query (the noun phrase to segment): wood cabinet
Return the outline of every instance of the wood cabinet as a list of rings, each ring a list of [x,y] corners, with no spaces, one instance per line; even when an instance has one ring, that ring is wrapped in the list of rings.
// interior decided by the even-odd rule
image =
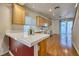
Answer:
[[[17,24],[21,25],[24,24],[25,16],[25,7],[23,6],[21,6],[17,4],[13,4],[12,7],[12,22],[13,24]]]
[[[46,56],[47,54],[47,40],[50,38],[48,38],[42,41],[37,45],[39,45],[39,49],[38,54],[40,56]]]
[[[9,37],[9,50],[11,51],[13,55],[18,56],[34,56],[34,46],[30,47],[27,46],[21,43],[20,42],[13,39]]]
[[[40,16],[36,16],[36,22],[37,26],[43,26],[46,22],[49,26],[50,25],[50,21],[49,20],[44,18]]]

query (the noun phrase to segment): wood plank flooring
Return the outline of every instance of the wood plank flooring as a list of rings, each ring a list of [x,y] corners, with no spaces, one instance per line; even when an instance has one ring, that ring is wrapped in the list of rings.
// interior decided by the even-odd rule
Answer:
[[[78,55],[76,51],[72,45],[71,43],[71,46],[66,46],[61,44],[61,40],[59,35],[54,35],[52,36],[51,36],[49,40],[47,42],[47,55],[50,56],[78,56]],[[68,42],[68,44],[69,44],[69,43]]]

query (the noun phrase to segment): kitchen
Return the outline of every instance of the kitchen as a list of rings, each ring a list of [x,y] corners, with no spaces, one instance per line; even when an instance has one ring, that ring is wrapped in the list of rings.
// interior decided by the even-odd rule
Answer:
[[[7,8],[10,8],[10,12],[12,12],[12,22],[11,26],[12,26],[9,31],[8,29],[6,32],[6,37],[9,37],[9,41],[8,39],[6,40],[10,42],[9,43],[9,45],[7,49],[9,49],[9,53],[15,55],[22,55],[29,56],[27,55],[33,56],[34,55],[38,55],[38,50],[39,48],[37,48],[40,46],[41,47],[43,46],[41,45],[46,45],[46,42],[43,43],[45,44],[42,44],[43,42],[41,41],[44,41],[50,36],[48,29],[48,26],[50,26],[50,21],[49,20],[44,18],[37,15],[37,20],[27,13],[33,14],[28,10],[27,12],[27,9],[24,8],[26,7],[19,4],[12,4],[12,6],[8,6],[10,4],[6,5],[9,7]],[[45,48],[41,48],[39,49],[43,49],[45,50],[44,52],[46,52],[46,50]],[[40,55],[42,55],[42,51],[42,50],[40,51]],[[40,23],[40,20],[42,20],[42,23]],[[20,47],[22,47],[25,46],[23,50],[23,48]],[[25,48],[27,50],[25,53]],[[39,45],[38,47],[38,42],[39,44]],[[4,5],[5,7],[5,4],[3,4]],[[25,40],[26,39],[28,40]],[[46,53],[43,53],[44,54]]]
[[[47,55],[50,56],[50,55],[58,55],[58,54],[56,54],[56,52],[51,50],[54,48],[56,50],[54,47],[52,48],[52,47],[50,47],[49,42],[51,44],[56,42],[57,44],[56,44],[56,48],[59,48],[57,47],[57,44],[60,43],[57,41],[59,37],[59,33],[60,31],[59,31],[59,20],[51,20],[51,18],[49,17],[50,15],[49,14],[51,14],[52,10],[50,7],[52,7],[52,5],[54,5],[54,4],[30,4],[30,3],[21,4],[21,3],[13,3],[13,4],[1,4],[1,6],[3,6],[3,9],[2,10],[4,12],[3,9],[5,10],[6,9],[8,10],[5,13],[7,13],[6,15],[4,14],[3,16],[5,15],[6,16],[6,19],[8,17],[8,22],[10,22],[10,23],[8,23],[8,25],[6,24],[6,27],[8,27],[8,28],[6,28],[4,27],[5,30],[4,31],[6,32],[2,34],[5,35],[5,39],[2,40],[2,42],[4,42],[4,44],[3,43],[0,46],[3,47],[3,51],[2,51],[2,54],[4,54],[9,52],[10,55],[12,55],[12,56],[47,56]],[[75,11],[76,8],[73,7],[75,4],[73,2],[72,4],[63,4],[68,6],[69,5],[70,7],[66,7],[66,9],[72,7],[69,12],[71,11],[71,12],[73,12],[73,13],[70,13],[70,15],[69,16],[63,16],[64,18],[67,18],[68,17],[70,19],[71,18],[72,19],[74,17]],[[55,15],[55,10],[57,10],[57,12],[59,12],[58,9],[62,8],[59,6],[58,5],[61,5],[59,4],[57,5],[56,3],[55,6],[53,7],[54,9],[53,17]],[[42,6],[43,9],[45,6],[49,6],[45,8],[48,8],[48,11],[46,11],[47,9],[42,11],[42,12],[44,12],[44,13],[41,13],[39,12],[41,7],[39,5],[44,5]],[[57,19],[60,19],[61,18],[61,16],[58,16]],[[59,55],[62,55],[60,54],[61,53],[61,51],[57,53],[59,53]],[[65,53],[64,51],[67,51],[67,50],[63,50],[63,53]],[[73,55],[73,54],[68,54],[68,55]],[[55,39],[53,39],[53,35]],[[47,12],[48,14],[45,14]],[[10,16],[7,16],[7,14]],[[6,23],[6,20],[4,24]],[[63,55],[66,55],[66,54],[63,54]],[[40,7],[38,8],[38,6]],[[55,19],[54,17],[53,19]],[[3,24],[1,24],[2,26]],[[57,39],[56,41],[55,39]],[[32,7],[30,8],[30,7]],[[36,9],[37,8],[37,10]],[[32,10],[32,9],[34,9]],[[37,10],[39,10],[37,11]],[[8,11],[8,13],[7,12]],[[2,32],[0,31],[0,32]],[[5,34],[5,33],[7,33]],[[3,52],[5,52],[3,53]],[[52,52],[54,52],[52,53]],[[64,6],[63,6],[64,7]],[[72,10],[72,11],[71,10]],[[45,11],[45,12],[44,11]],[[63,18],[62,18],[63,19]],[[4,21],[3,22],[4,22]],[[53,25],[52,25],[53,24]],[[3,30],[3,29],[2,29]],[[6,42],[7,41],[7,42]],[[51,41],[52,41],[52,42]],[[51,42],[51,43],[50,42]],[[51,51],[52,51],[52,52]],[[72,52],[72,51],[71,51]]]

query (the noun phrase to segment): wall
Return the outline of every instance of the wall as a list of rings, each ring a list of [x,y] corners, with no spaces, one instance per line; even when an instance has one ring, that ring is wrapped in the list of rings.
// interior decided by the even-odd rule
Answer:
[[[59,34],[59,20],[52,20],[52,26],[51,27],[53,34]]]
[[[78,7],[75,20],[74,23],[73,30],[72,34],[73,33],[72,37],[73,39],[73,44],[79,55],[79,5],[78,3]]]
[[[25,10],[29,13],[25,13],[27,14],[25,15],[29,14],[27,15],[30,16],[34,19],[32,20],[35,20],[36,23],[36,16],[40,16],[45,18],[46,19],[51,20],[49,19],[43,15],[34,11],[33,11],[29,9]]]
[[[4,40],[5,33],[9,28],[10,30],[11,24],[11,11],[7,4],[0,4],[0,56],[2,52],[3,53],[7,51],[8,49],[7,50],[5,42],[2,42],[7,40]]]

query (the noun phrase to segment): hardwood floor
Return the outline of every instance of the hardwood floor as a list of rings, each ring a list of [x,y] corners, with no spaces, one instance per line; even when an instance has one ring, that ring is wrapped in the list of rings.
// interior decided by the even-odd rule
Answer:
[[[59,35],[54,35],[50,37],[50,39],[47,41],[47,54],[48,56],[78,56],[78,55],[74,47],[72,46],[72,43],[69,42],[68,44],[65,45],[64,44],[61,44],[61,40]],[[72,40],[72,39],[71,39]],[[64,41],[63,42],[64,42]],[[72,42],[72,41],[71,41]],[[69,45],[69,46],[68,46]]]

